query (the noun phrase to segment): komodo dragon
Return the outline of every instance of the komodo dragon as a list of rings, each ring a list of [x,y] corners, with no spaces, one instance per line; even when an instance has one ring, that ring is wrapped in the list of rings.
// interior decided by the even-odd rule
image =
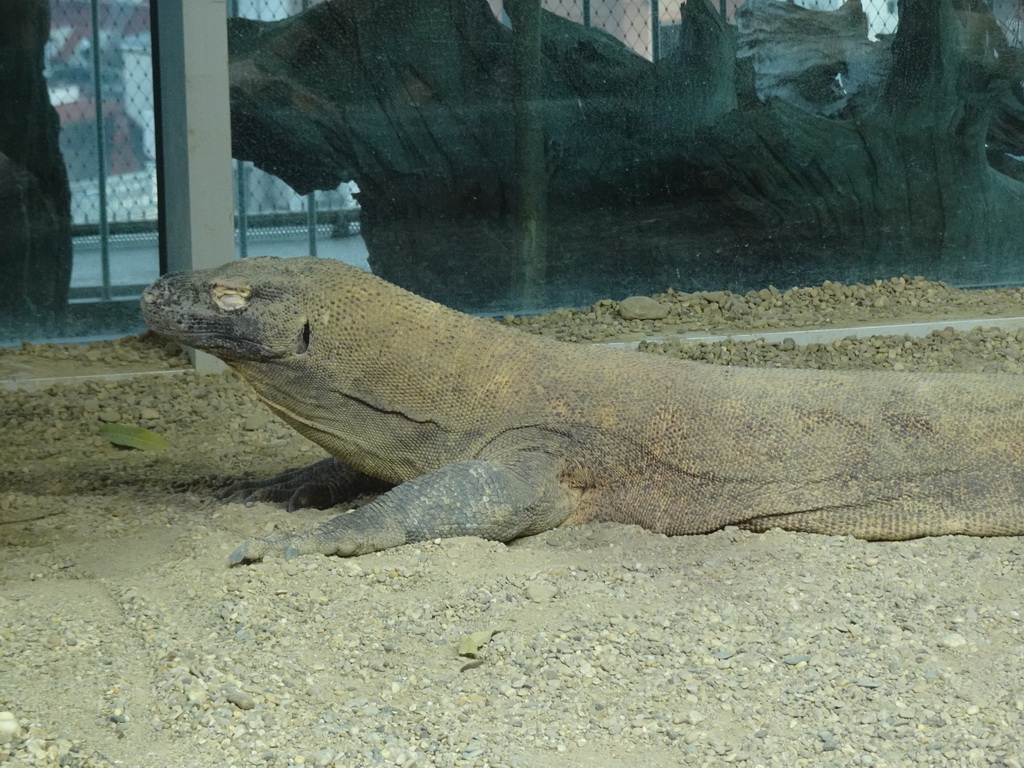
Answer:
[[[893,540],[945,534],[1024,535],[1024,381],[1012,375],[926,374],[723,367],[545,339],[447,309],[343,263],[325,259],[263,257],[161,278],[145,291],[141,304],[149,327],[163,336],[212,353],[229,364],[279,417],[334,456],[263,482],[243,482],[228,489],[235,499],[286,501],[289,508],[333,506],[368,488],[390,489],[371,502],[298,535],[278,533],[242,544],[229,558],[232,563],[257,560],[270,553],[356,555],[432,538],[474,535],[503,542],[574,522],[619,521],[671,535],[703,533],[731,524],[750,530],[783,529]]]

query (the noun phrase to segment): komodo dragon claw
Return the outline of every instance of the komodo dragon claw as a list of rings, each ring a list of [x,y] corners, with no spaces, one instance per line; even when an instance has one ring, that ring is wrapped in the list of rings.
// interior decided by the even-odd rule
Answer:
[[[283,555],[288,562],[301,555],[316,554],[348,556],[358,554],[358,543],[354,538],[347,541],[332,540],[324,536],[316,534],[317,529],[303,534],[291,534],[283,532],[276,532],[264,537],[250,540],[239,546],[228,558],[229,565],[235,565],[262,560],[265,556],[276,555]]]

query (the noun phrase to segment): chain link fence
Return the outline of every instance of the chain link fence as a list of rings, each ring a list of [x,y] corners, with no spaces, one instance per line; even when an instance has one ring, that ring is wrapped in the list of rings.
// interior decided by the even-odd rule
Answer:
[[[352,196],[357,189],[354,184],[345,184],[331,192],[318,192],[305,196],[296,195],[283,181],[244,162],[236,162],[236,197],[241,256],[247,253],[247,233],[256,227],[265,232],[283,234],[296,231],[294,227],[305,227],[310,234],[309,250],[315,254],[317,247],[316,233],[353,234],[359,231],[356,216],[334,216],[330,214],[357,211],[358,205]],[[541,0],[544,8],[571,21],[600,29],[612,35],[641,55],[651,59],[661,58],[674,48],[679,34],[681,7],[679,2],[662,0]],[[263,21],[279,20],[300,12],[321,0],[229,0],[229,13],[233,16]],[[895,32],[897,20],[897,0],[863,0],[872,36]],[[1023,0],[995,0],[1008,31],[1013,10],[1019,15]],[[838,9],[845,0],[797,0],[797,4],[807,8],[826,11]],[[731,22],[743,0],[711,0]],[[487,0],[496,16],[508,24],[502,0]]]
[[[79,232],[117,223],[157,220],[152,66],[149,3],[90,0],[51,0],[51,35],[43,56],[51,102],[56,108],[61,123],[60,144],[72,188],[72,220]]]
[[[615,37],[642,56],[656,60],[668,54],[676,45],[681,17],[681,3],[676,0],[541,0],[545,9],[575,22],[601,29]],[[1024,46],[1024,0],[984,0],[992,9],[1010,44],[1016,46]],[[868,18],[870,38],[895,33],[898,18],[898,0],[862,0],[863,9]],[[796,5],[813,10],[831,11],[840,8],[846,0],[795,0]],[[735,11],[745,0],[710,0],[731,23],[735,17]],[[491,7],[500,18],[502,0],[490,0]]]
[[[51,22],[50,38],[43,55],[50,99],[60,119],[60,145],[70,183],[74,257],[71,292],[72,301],[102,301],[133,296],[158,274],[156,147],[151,24],[149,0],[50,0]],[[235,162],[236,222],[239,255],[247,255],[251,240],[273,236],[286,239],[269,250],[316,253],[320,238],[358,233],[358,206],[352,195],[355,185],[343,185],[337,190],[299,197],[277,178],[257,170],[249,163]],[[229,12],[265,20],[282,18],[307,8],[310,0],[229,2]]]
[[[157,230],[157,198],[152,53],[149,4],[143,0],[50,0],[51,27],[43,61],[50,99],[60,121],[60,146],[70,182],[73,258],[70,298],[72,303],[104,301],[137,296],[139,288],[158,274]]]

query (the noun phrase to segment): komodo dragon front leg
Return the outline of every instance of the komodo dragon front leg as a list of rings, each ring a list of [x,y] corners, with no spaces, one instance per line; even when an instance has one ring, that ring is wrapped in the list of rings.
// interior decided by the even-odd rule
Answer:
[[[428,539],[467,536],[503,541],[538,533],[560,525],[569,516],[574,504],[572,494],[559,483],[553,460],[542,453],[526,453],[506,463],[478,460],[455,462],[401,484],[360,508],[333,518],[307,532],[298,534],[276,533],[246,542],[231,554],[229,561],[232,565],[257,560],[272,554],[282,554],[288,559],[305,554],[316,553],[355,556]]]
[[[295,468],[269,478],[240,480],[232,483],[221,491],[220,498],[225,501],[242,502],[253,502],[258,501],[285,504],[289,512],[307,508],[326,509],[348,501],[363,493],[381,493],[391,488],[392,484],[367,475],[347,465],[335,457],[329,457],[304,467]]]

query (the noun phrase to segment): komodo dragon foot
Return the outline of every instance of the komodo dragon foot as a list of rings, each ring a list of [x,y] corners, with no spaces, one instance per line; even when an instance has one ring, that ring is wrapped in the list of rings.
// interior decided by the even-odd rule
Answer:
[[[357,471],[336,458],[330,457],[304,467],[292,469],[271,477],[262,479],[245,479],[234,482],[222,490],[219,495],[222,500],[234,502],[252,502],[259,501],[285,504],[290,513],[305,508],[326,509],[346,502],[364,493],[381,493],[392,487],[390,484]]]
[[[245,542],[229,556],[229,565],[259,560],[268,555],[282,555],[289,560],[300,555],[318,553],[328,555],[355,556],[428,539],[468,536],[504,541],[550,529],[562,523],[569,513],[573,499],[558,482],[550,462],[541,456],[534,456],[509,464],[476,460],[455,462],[399,485],[358,509],[339,515],[304,533],[294,534],[279,532]]]

